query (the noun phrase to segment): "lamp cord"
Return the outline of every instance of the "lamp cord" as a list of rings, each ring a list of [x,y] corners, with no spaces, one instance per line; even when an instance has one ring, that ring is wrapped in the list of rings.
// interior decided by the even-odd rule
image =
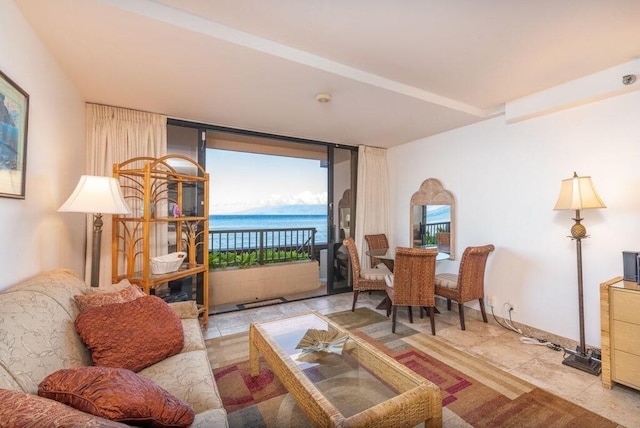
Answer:
[[[492,306],[491,311],[493,317],[497,324],[506,329],[512,331],[521,335],[520,340],[521,344],[534,345],[545,346],[555,351],[561,351],[565,349],[558,344],[550,342],[544,339],[537,338],[523,333],[521,329],[517,328],[513,325],[513,321],[511,317],[511,313],[514,309],[509,309],[508,314],[508,321],[506,317],[503,317],[504,324],[497,318],[494,312],[494,308]]]

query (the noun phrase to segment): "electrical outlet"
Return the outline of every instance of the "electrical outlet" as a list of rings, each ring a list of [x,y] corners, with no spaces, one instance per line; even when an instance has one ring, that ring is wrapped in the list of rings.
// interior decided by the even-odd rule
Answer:
[[[497,305],[497,297],[494,295],[490,295],[492,296],[488,296],[488,305],[495,308]]]
[[[508,311],[514,313],[516,312],[514,304],[509,300],[506,303]]]

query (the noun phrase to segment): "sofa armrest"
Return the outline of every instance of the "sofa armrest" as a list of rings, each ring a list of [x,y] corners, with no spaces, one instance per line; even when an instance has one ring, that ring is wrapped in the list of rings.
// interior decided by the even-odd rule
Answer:
[[[192,301],[183,301],[170,303],[168,304],[178,315],[182,319],[194,319],[198,318],[198,309],[195,301],[191,300]]]

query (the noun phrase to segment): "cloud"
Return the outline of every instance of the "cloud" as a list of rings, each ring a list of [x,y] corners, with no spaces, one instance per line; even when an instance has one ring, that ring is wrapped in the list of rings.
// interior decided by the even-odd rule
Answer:
[[[271,195],[266,199],[258,201],[256,207],[267,206],[295,205],[304,204],[302,205],[319,204],[327,204],[327,193],[323,192],[318,194],[314,194],[309,191],[305,191],[296,195],[283,196],[281,195]]]
[[[227,201],[222,203],[216,203],[214,199],[211,205],[211,210],[213,214],[228,214],[245,211],[251,209],[263,207],[267,207],[293,205],[327,205],[327,193],[323,192],[315,194],[309,191],[304,191],[295,195],[285,195],[273,194],[264,199],[256,200]]]

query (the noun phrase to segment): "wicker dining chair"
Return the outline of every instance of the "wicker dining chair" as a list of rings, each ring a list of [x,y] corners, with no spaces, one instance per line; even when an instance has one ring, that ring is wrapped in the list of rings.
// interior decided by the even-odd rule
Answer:
[[[395,264],[394,273],[386,277],[386,292],[391,303],[387,310],[387,317],[392,310],[392,334],[396,329],[396,315],[398,306],[408,306],[409,322],[413,324],[412,306],[417,306],[421,308],[426,308],[430,316],[431,328],[432,335],[435,335],[435,283],[436,257],[438,253],[438,248],[426,249],[397,247],[395,254]]]
[[[451,311],[451,300],[456,301],[458,306],[461,330],[465,330],[464,311],[464,303],[478,299],[484,323],[488,322],[484,304],[484,279],[486,263],[488,256],[495,248],[492,244],[482,246],[467,247],[462,255],[458,274],[445,273],[437,274],[435,278],[435,295],[447,298],[447,309]]]
[[[364,236],[368,246],[369,251],[370,250],[385,249],[389,248],[388,240],[385,234],[370,234]],[[384,263],[390,270],[391,268],[384,260],[369,256],[371,268],[378,266],[380,263]]]
[[[353,298],[352,311],[354,311],[358,296],[360,291],[368,291],[377,290],[384,291],[386,286],[384,277],[392,272],[384,266],[377,268],[361,269],[360,261],[358,251],[354,239],[350,237],[342,241],[348,250],[352,274],[352,283],[354,295]]]

